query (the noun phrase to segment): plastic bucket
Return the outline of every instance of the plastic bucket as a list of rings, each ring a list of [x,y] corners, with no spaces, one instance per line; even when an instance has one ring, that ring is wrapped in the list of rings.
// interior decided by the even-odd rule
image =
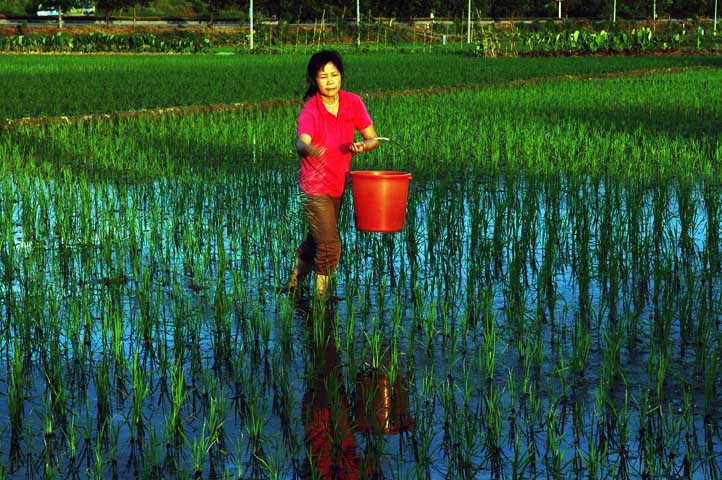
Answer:
[[[405,220],[409,182],[412,177],[410,173],[390,171],[351,171],[355,227],[361,231],[386,233],[403,231]]]

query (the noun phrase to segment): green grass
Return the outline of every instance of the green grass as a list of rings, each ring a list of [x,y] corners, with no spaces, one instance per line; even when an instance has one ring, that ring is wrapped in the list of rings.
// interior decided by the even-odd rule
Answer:
[[[94,114],[149,108],[257,101],[271,99],[300,99],[305,89],[305,67],[309,53],[298,55],[176,56],[0,56],[0,118],[10,119],[24,117]],[[560,58],[523,58],[485,59],[457,55],[385,53],[381,54],[349,54],[345,56],[346,74],[345,88],[360,93],[481,84],[559,75],[574,75],[684,66],[719,66],[722,60],[715,56]]]

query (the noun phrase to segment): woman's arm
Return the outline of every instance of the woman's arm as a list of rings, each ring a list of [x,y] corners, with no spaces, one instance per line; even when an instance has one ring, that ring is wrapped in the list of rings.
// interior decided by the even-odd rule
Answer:
[[[325,147],[316,145],[313,145],[311,136],[307,134],[301,134],[297,137],[295,147],[298,154],[303,157],[319,157],[325,153]]]
[[[365,152],[369,152],[377,148],[379,144],[377,137],[378,136],[373,125],[370,126],[360,131],[364,139],[363,141],[353,143],[348,147],[352,154],[357,154]]]

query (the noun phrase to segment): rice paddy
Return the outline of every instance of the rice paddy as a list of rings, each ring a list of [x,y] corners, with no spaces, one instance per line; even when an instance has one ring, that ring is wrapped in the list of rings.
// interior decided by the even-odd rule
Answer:
[[[0,55],[0,120],[27,117],[103,114],[140,109],[247,102],[280,99],[300,99],[305,91],[304,70],[311,46],[306,53],[281,55],[236,55],[226,56],[204,55]],[[494,83],[563,75],[583,75],[642,70],[687,67],[720,67],[720,56],[703,55],[573,58],[501,58],[492,60],[461,55],[420,53],[411,55],[386,51],[378,54],[359,54],[351,51],[344,55],[347,76],[346,89],[359,93],[457,86]],[[404,71],[406,75],[397,75],[390,81],[388,71]]]
[[[305,231],[296,187],[297,161],[291,146],[298,107],[37,126],[16,126],[0,136],[0,195],[3,199],[0,302],[0,478],[321,478],[322,456],[334,457],[362,478],[718,478],[722,473],[722,325],[721,227],[722,101],[714,87],[722,80],[719,69],[593,80],[560,80],[480,90],[366,98],[379,133],[393,140],[357,160],[354,169],[393,169],[413,172],[405,229],[396,235],[356,232],[350,194],[344,204],[340,228],[344,253],[335,281],[335,299],[323,308],[315,307],[308,292],[296,300],[278,292],[291,268],[295,249]]]

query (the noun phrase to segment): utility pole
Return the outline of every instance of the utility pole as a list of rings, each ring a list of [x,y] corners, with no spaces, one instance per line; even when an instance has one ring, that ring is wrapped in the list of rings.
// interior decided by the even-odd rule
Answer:
[[[358,49],[360,46],[360,40],[361,36],[360,27],[360,0],[356,0],[356,20],[357,34],[356,45]]]
[[[657,16],[656,11],[656,0],[653,0],[653,31],[657,32],[656,31],[656,20]]]
[[[616,16],[617,2],[618,1],[614,0],[613,5],[613,15],[612,19],[613,23],[616,23]]]
[[[468,7],[467,28],[467,43],[470,44],[471,42],[471,16],[472,12],[471,8],[471,0],[469,0],[468,3]]]
[[[254,50],[254,15],[253,0],[250,0],[249,14],[250,32],[250,50]]]

